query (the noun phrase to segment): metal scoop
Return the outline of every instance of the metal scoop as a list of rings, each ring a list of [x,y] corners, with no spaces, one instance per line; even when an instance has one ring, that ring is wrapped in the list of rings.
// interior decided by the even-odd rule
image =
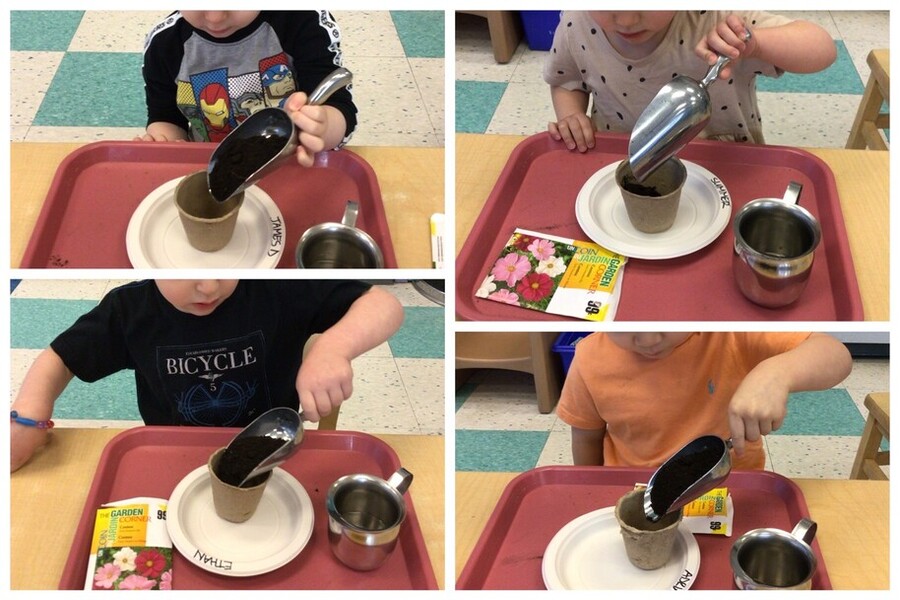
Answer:
[[[710,66],[704,78],[699,82],[690,77],[681,75],[664,85],[638,118],[632,131],[629,143],[629,163],[637,181],[643,181],[651,172],[676,153],[701,132],[711,118],[710,100],[707,89],[718,77],[720,71],[732,59],[720,54],[716,63]],[[749,40],[751,35],[748,29],[743,41]]]
[[[221,141],[214,151],[207,166],[207,182],[211,194],[218,202],[223,202],[261,179],[293,156],[297,148],[299,132],[286,111],[277,107],[266,107],[252,114]],[[336,91],[350,84],[353,76],[349,70],[342,67],[332,72],[308,97],[307,105],[321,105]],[[262,154],[261,158],[249,156],[251,147],[262,143],[269,139],[274,140],[264,149],[272,151]]]
[[[281,407],[272,409],[259,416],[236,435],[229,444],[228,448],[232,447],[237,440],[252,437],[268,437],[283,440],[283,444],[265,458],[240,482],[239,487],[249,480],[273,469],[281,464],[295,452],[303,437],[302,416],[293,409]]]
[[[729,452],[732,446],[731,440],[724,440],[717,436],[701,436],[688,443],[668,459],[658,468],[649,481],[644,493],[644,510],[648,520],[656,522],[666,514],[676,511],[716,487],[727,478],[731,469],[731,460]]]

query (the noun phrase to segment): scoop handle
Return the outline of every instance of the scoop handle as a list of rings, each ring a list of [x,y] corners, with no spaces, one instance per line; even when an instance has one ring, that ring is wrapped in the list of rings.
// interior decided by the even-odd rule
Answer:
[[[705,88],[712,84],[717,79],[722,68],[724,68],[731,59],[724,55],[718,54],[716,62],[712,65],[711,65],[703,79],[701,80],[700,85]],[[746,42],[751,39],[752,33],[748,27],[742,41]]]
[[[353,77],[351,72],[347,69],[343,67],[339,67],[321,82],[310,94],[307,101],[307,105],[319,105],[323,103],[334,93],[338,90],[350,84]]]

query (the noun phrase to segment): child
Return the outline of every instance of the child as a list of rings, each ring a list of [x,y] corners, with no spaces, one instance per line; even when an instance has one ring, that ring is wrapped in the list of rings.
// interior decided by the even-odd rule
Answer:
[[[690,441],[705,434],[733,439],[735,469],[763,469],[766,462],[760,437],[782,427],[789,392],[827,389],[841,382],[851,372],[851,357],[842,343],[827,334],[814,333],[714,332],[643,333],[595,333],[579,341],[557,407],[557,416],[572,427],[572,448],[575,465],[595,465],[656,467]]]
[[[161,280],[129,283],[110,291],[99,304],[62,333],[38,356],[26,376],[11,410],[11,470],[19,469],[47,439],[46,423],[51,417],[54,404],[73,376],[91,383],[126,368],[135,370],[138,407],[146,425],[244,426],[268,409],[283,406],[301,410],[305,419],[315,422],[339,406],[352,392],[351,360],[381,343],[398,330],[404,316],[401,305],[389,292],[358,281],[258,280]],[[305,343],[314,333],[321,333],[302,356]]]
[[[741,142],[764,143],[761,118],[756,96],[756,75],[778,77],[784,72],[811,73],[826,69],[836,58],[835,44],[826,30],[811,23],[763,12],[711,11],[567,11],[562,13],[543,72],[544,79],[551,87],[551,96],[557,121],[549,123],[548,130],[554,139],[563,141],[568,148],[583,152],[594,146],[594,131],[632,132],[637,119],[661,88],[677,75],[686,75],[700,82],[720,53],[732,59],[719,74],[719,80],[707,88],[713,116],[699,137]],[[592,106],[588,117],[589,99]]]
[[[151,141],[220,141],[252,113],[265,106],[280,106],[286,110],[301,131],[296,159],[302,166],[312,166],[315,153],[345,145],[356,128],[356,109],[349,89],[339,90],[321,106],[306,106],[307,95],[342,63],[340,29],[327,11],[180,11],[170,15],[150,32],[145,43],[143,69],[148,116],[147,133],[135,139]]]

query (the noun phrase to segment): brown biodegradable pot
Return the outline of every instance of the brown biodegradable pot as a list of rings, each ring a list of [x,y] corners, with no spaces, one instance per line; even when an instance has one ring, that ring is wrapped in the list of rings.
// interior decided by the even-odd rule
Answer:
[[[665,565],[671,556],[680,523],[682,519],[682,510],[669,514],[656,522],[649,521],[645,514],[643,504],[644,490],[634,490],[624,495],[617,501],[615,512],[629,560],[636,567],[647,570],[657,569]]]
[[[226,246],[232,238],[238,216],[245,194],[241,192],[223,202],[219,202],[209,193],[206,171],[198,171],[183,178],[175,187],[175,200],[181,222],[191,246],[201,251],[208,252],[218,251]]]
[[[638,182],[631,170],[628,160],[622,160],[615,172],[616,183],[622,195],[630,222],[637,230],[647,233],[657,233],[669,230],[676,218],[682,190],[686,179],[686,169],[679,159],[671,157],[646,177],[644,181]]]
[[[258,506],[273,471],[266,473],[262,482],[252,487],[239,487],[223,482],[217,474],[219,463],[225,448],[220,448],[211,455],[208,462],[214,505],[218,516],[228,521],[238,523],[246,521],[252,517]]]

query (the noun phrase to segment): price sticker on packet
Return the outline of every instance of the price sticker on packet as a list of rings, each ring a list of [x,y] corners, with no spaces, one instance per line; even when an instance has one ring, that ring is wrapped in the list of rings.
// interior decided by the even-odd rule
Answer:
[[[726,487],[722,487],[713,489],[687,504],[683,508],[683,522],[690,532],[696,534],[706,534],[731,536],[733,531],[734,509],[731,495]],[[647,484],[637,484],[634,489],[645,489]]]

